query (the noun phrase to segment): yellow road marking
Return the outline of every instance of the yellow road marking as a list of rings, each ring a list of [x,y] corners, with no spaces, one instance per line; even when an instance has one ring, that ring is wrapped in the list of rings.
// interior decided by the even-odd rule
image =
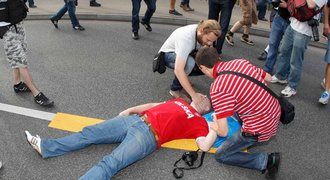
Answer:
[[[57,113],[49,125],[49,127],[55,128],[57,129],[64,130],[72,132],[77,132],[81,131],[84,127],[97,124],[103,122],[104,120],[75,115],[63,113]],[[180,140],[176,140],[168,142],[162,145],[162,147],[192,151],[197,150],[197,146],[194,139],[182,139]],[[217,148],[213,148],[208,152],[214,153],[216,149]]]

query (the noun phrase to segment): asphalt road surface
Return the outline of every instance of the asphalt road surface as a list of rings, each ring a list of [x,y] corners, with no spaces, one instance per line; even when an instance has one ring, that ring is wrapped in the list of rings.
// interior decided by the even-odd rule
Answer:
[[[171,98],[168,93],[170,84],[173,78],[173,71],[168,69],[165,74],[154,74],[151,69],[152,58],[176,26],[152,24],[153,32],[147,32],[142,26],[140,30],[141,39],[137,41],[131,39],[131,24],[124,22],[92,21],[80,21],[87,31],[79,32],[73,30],[69,21],[59,21],[59,29],[55,29],[49,21],[26,21],[26,26],[28,45],[28,61],[32,76],[39,89],[55,102],[55,107],[48,109],[40,107],[34,103],[31,94],[16,95],[12,88],[12,73],[5,59],[3,48],[0,49],[0,103],[13,105],[52,113],[61,112],[102,119],[112,118],[126,108],[143,103],[163,101]],[[250,149],[251,152],[258,151],[272,152],[277,151],[282,153],[282,160],[278,179],[329,179],[330,151],[329,133],[330,115],[330,106],[320,106],[317,101],[322,91],[320,83],[324,75],[325,64],[323,58],[326,50],[309,47],[305,58],[303,75],[296,95],[289,100],[296,106],[296,118],[293,123],[286,126],[280,125],[277,136],[268,143]],[[25,139],[24,130],[28,130],[33,134],[37,134],[45,138],[55,138],[70,134],[70,132],[48,128],[49,121],[2,111],[0,111],[0,159],[4,166],[0,172],[0,179],[9,180],[13,179],[42,180],[48,179],[61,180],[77,179],[107,154],[111,152],[117,145],[103,145],[91,146],[85,149],[59,157],[44,160],[29,146]],[[157,152],[119,172],[113,179],[174,179],[172,173],[173,163],[181,156],[183,151],[163,148]],[[262,179],[266,178],[260,172],[221,164],[215,161],[213,154],[207,154],[203,166],[196,170],[185,172],[184,179],[218,179],[231,180]],[[259,54],[267,44],[267,38],[251,36],[256,46],[243,45],[239,40],[240,34],[235,34],[235,47],[230,47],[225,43],[223,59],[245,58],[261,68],[264,62],[256,60]],[[204,76],[191,78],[195,88],[200,92],[207,94],[212,80]],[[275,92],[279,92],[285,87],[280,85],[270,85]]]

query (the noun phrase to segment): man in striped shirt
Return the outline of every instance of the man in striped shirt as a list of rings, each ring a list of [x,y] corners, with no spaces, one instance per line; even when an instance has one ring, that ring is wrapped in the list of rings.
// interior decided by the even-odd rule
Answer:
[[[248,75],[265,84],[271,80],[271,76],[263,70],[252,65],[249,61],[242,59],[237,59],[227,62],[220,61],[217,52],[215,48],[203,47],[198,52],[196,56],[196,63],[204,74],[215,79],[210,88],[210,94],[214,111],[213,118],[217,127],[214,127],[219,136],[225,137],[228,133],[227,117],[237,114],[242,122],[242,128],[224,142],[218,149],[215,155],[216,160],[226,164],[259,170],[263,173],[267,171],[269,176],[274,176],[278,170],[280,158],[279,153],[275,153],[255,152],[251,153],[247,152],[241,152],[241,150],[249,147],[263,141],[268,141],[271,137],[275,135],[277,130],[281,113],[279,101],[261,87],[247,79],[233,74],[225,74],[218,76],[218,73],[225,71],[232,71],[242,73]]]

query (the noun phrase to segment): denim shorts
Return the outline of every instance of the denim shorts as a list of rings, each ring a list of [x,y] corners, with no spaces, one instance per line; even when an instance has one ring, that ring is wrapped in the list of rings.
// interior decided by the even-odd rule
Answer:
[[[324,59],[326,63],[330,64],[330,38],[328,38],[328,44],[326,53]]]

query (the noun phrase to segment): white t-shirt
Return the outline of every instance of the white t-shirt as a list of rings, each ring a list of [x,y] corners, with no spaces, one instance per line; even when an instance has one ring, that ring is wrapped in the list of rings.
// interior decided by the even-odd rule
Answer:
[[[194,25],[190,25],[184,26],[179,28],[174,31],[173,32],[165,42],[160,49],[159,52],[175,52],[176,56],[186,61],[190,52],[195,48],[195,44],[197,43],[196,49],[200,47],[200,44],[197,42],[196,37],[197,24],[192,24]]]
[[[308,22],[301,22],[296,19],[297,18],[291,17],[290,18],[290,24],[292,28],[298,32],[306,35],[312,37],[312,30],[310,26],[309,27]],[[327,2],[327,0],[314,0],[314,1],[319,8],[323,7]],[[317,14],[316,16],[318,16]]]

